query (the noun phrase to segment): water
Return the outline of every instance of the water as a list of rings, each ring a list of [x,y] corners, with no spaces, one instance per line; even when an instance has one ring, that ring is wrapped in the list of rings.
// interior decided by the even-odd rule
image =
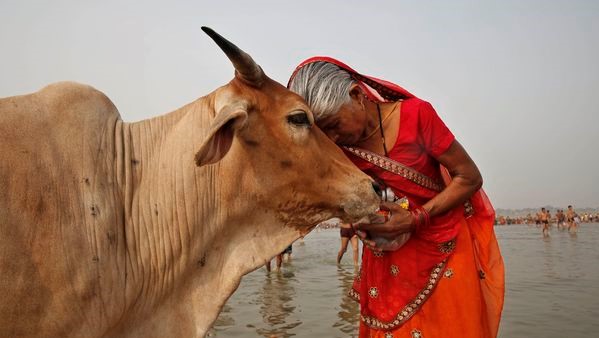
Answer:
[[[599,224],[582,224],[577,235],[552,229],[550,238],[542,238],[540,228],[524,225],[501,227],[495,227],[506,266],[506,301],[499,336],[508,338],[515,337],[599,337]]]
[[[525,338],[540,337],[553,338],[599,337],[599,224],[582,224],[577,235],[552,229],[550,238],[542,238],[541,229],[534,226],[518,225],[495,227],[502,251],[506,267],[506,299],[499,336],[505,338]],[[356,337],[359,313],[358,304],[346,296],[354,276],[350,245],[341,266],[337,266],[335,260],[339,245],[339,230],[324,230],[311,233],[304,241],[294,243],[292,261],[283,264],[281,271],[268,273],[262,268],[244,277],[239,288],[226,304],[209,336],[218,337]]]

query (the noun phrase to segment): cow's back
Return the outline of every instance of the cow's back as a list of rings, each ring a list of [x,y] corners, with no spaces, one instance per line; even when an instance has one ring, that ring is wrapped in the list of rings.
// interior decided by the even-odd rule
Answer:
[[[116,276],[124,270],[122,258],[124,249],[122,230],[123,219],[122,196],[118,187],[119,173],[116,168],[122,155],[122,144],[119,146],[121,121],[117,110],[107,97],[91,87],[73,83],[57,83],[32,94],[0,99],[0,299],[0,337],[37,336],[67,336],[88,327],[103,327],[107,312],[115,312],[114,307],[123,306],[111,300],[122,298],[117,287],[113,290],[100,289],[99,285],[113,285]],[[71,327],[61,327],[59,323],[73,323]]]

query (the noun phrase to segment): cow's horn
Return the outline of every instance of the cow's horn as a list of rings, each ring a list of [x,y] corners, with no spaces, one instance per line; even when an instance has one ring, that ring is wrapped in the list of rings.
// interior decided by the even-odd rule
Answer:
[[[200,28],[214,40],[227,56],[233,64],[239,77],[248,84],[253,86],[258,87],[263,83],[265,75],[260,66],[246,53],[210,28],[204,26]]]

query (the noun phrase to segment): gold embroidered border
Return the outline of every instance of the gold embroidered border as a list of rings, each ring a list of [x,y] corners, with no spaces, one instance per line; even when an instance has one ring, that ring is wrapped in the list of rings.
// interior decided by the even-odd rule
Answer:
[[[435,266],[430,274],[428,283],[418,294],[413,301],[405,306],[396,316],[394,320],[387,322],[381,321],[374,317],[361,315],[361,320],[369,327],[379,330],[392,330],[400,326],[413,316],[422,305],[426,301],[441,278],[441,275],[446,263],[447,258]],[[360,300],[360,295],[352,288],[348,293],[351,298],[359,302]]]
[[[391,159],[363,149],[345,146],[343,147],[353,154],[383,169],[396,174],[414,183],[431,190],[439,192],[443,190],[443,186],[438,182],[427,176],[411,168]]]
[[[360,301],[360,296],[358,292],[353,289],[353,287],[349,290],[348,294],[352,299],[358,302]]]

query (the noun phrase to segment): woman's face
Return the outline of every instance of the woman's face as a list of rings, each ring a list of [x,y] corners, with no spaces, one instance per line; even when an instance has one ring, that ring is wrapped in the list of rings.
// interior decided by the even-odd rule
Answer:
[[[352,97],[351,101],[343,105],[338,111],[338,112],[325,117],[316,122],[319,128],[325,132],[327,136],[337,144],[342,145],[354,145],[361,139],[364,134],[367,123],[366,114],[364,106],[360,100],[360,98]]]

